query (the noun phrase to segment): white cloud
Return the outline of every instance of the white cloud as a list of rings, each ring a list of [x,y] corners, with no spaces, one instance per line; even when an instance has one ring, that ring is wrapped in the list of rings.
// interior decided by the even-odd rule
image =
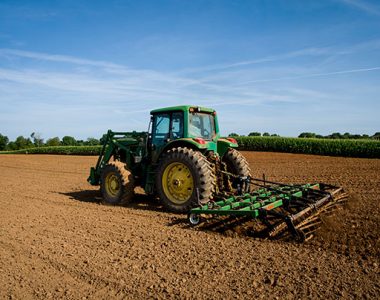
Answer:
[[[338,0],[341,2],[345,4],[358,9],[369,14],[380,16],[380,7],[367,2],[362,0]]]
[[[62,62],[74,64],[94,66],[110,68],[124,68],[123,66],[108,62],[104,61],[97,61],[80,58],[64,55],[41,53],[19,50],[2,48],[0,51],[0,55],[5,56],[15,56],[34,59],[41,60],[58,62]]]
[[[222,70],[228,69],[248,66],[252,65],[278,61],[305,56],[323,56],[332,54],[331,49],[327,47],[323,48],[307,48],[293,51],[276,55],[269,56],[261,58],[250,60],[243,61],[227,64],[222,64],[207,66],[200,68],[192,68],[186,69],[181,71],[180,74],[197,73]]]
[[[3,133],[16,136],[22,133],[24,129],[41,132],[46,136],[53,136],[69,134],[84,138],[88,136],[97,136],[109,128],[117,130],[146,130],[149,110],[159,107],[183,104],[196,104],[218,108],[222,117],[221,122],[227,124],[236,123],[236,119],[227,112],[240,109],[240,114],[244,115],[251,110],[256,118],[264,107],[268,110],[262,113],[273,114],[269,107],[286,106],[293,109],[315,103],[325,103],[340,96],[321,90],[317,86],[300,84],[300,79],[322,76],[337,76],[341,74],[376,71],[380,67],[353,69],[327,72],[324,67],[311,69],[300,64],[294,64],[294,60],[284,63],[284,59],[294,59],[304,55],[316,57],[343,53],[343,50],[328,48],[309,48],[255,60],[262,63],[259,69],[253,60],[221,65],[219,69],[214,66],[205,66],[205,71],[173,73],[142,69],[135,69],[105,61],[92,60],[63,55],[40,53],[10,49],[0,49],[0,55],[10,59],[0,61],[0,100],[2,107],[0,114],[0,128],[7,128],[11,133]],[[347,47],[347,51],[361,51],[365,48],[377,47],[378,43],[372,42],[367,45]],[[276,81],[276,85],[266,84],[250,85],[254,83],[262,83]],[[272,126],[277,126],[275,118],[271,116]],[[248,126],[246,121],[234,126]],[[268,61],[279,62],[267,67]],[[23,122],[15,122],[22,117]],[[274,77],[274,73],[280,75],[284,76]],[[279,83],[286,80],[286,84]]]
[[[281,77],[275,78],[260,79],[242,82],[236,84],[235,86],[239,86],[254,83],[271,82],[275,81],[292,80],[309,78],[316,77],[320,77],[336,75],[365,72],[376,71],[380,70],[380,67],[373,67],[371,68],[365,68],[357,69],[345,70],[329,72],[320,73],[306,74],[298,76]]]

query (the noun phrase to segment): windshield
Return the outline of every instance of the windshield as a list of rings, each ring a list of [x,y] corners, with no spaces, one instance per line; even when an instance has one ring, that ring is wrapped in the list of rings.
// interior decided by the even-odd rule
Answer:
[[[214,116],[210,114],[204,113],[191,113],[189,116],[189,135],[193,137],[200,137],[206,140],[211,140],[215,135],[215,129]]]

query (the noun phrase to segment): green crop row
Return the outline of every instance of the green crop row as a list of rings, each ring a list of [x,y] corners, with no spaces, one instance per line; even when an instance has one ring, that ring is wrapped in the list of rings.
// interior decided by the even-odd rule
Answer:
[[[273,137],[235,137],[239,144],[239,148],[242,150],[255,151],[268,151],[279,152],[296,153],[311,154],[335,156],[350,157],[375,158],[380,158],[380,141],[366,140],[347,140],[329,139],[297,138]]]
[[[21,150],[7,151],[1,151],[0,154],[46,154],[69,155],[99,155],[101,150],[102,146],[50,146],[46,147],[42,147],[30,148]]]
[[[296,138],[272,137],[236,137],[240,150],[255,151],[267,151],[292,153],[311,154],[348,157],[380,158],[380,141],[366,140],[350,140],[328,139]],[[0,154],[51,154],[74,155],[99,155],[102,146],[52,146],[50,147],[42,147],[11,151],[2,151]]]

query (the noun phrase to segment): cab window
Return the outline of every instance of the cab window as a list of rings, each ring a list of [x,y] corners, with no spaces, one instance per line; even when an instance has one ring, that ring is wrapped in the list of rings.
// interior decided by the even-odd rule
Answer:
[[[154,116],[153,127],[152,141],[154,145],[161,145],[165,144],[167,139],[169,138],[170,120],[170,114],[160,114]]]
[[[200,137],[207,140],[211,140],[215,135],[215,128],[214,124],[215,124],[214,116],[210,114],[204,113],[192,113],[189,117],[189,134],[194,137]]]

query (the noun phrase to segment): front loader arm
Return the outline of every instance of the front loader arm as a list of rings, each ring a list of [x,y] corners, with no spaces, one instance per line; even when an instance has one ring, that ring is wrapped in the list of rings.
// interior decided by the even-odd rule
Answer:
[[[103,144],[100,154],[95,167],[91,167],[90,171],[90,175],[88,178],[88,182],[92,185],[99,185],[100,181],[101,173],[106,164],[110,161],[111,157],[118,152],[119,148],[127,151],[127,147],[117,141],[116,137],[124,137],[129,133],[123,132],[115,132],[108,130],[107,134],[101,139]]]
[[[105,136],[104,135],[102,140],[103,146],[100,153],[95,167],[91,167],[90,171],[90,175],[88,179],[87,179],[90,184],[93,185],[99,185],[100,181],[100,179],[101,171],[108,162],[110,159],[115,148],[114,143],[112,143],[112,139],[113,133],[110,129],[107,133]]]

